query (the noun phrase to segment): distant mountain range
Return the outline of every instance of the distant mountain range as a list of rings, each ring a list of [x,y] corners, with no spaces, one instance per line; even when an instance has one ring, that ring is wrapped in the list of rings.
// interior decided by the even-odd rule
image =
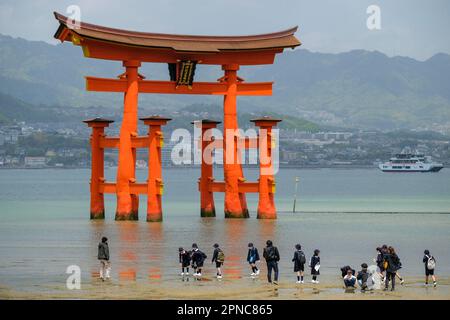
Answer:
[[[450,56],[446,54],[437,54],[424,62],[405,57],[388,57],[382,53],[359,50],[338,54],[313,53],[307,50],[300,49],[277,56],[275,64],[270,66],[243,67],[240,74],[248,81],[275,81],[273,97],[239,97],[239,109],[248,112],[288,114],[323,124],[345,127],[380,129],[420,128],[450,124]],[[0,72],[1,114],[8,106],[4,103],[9,99],[21,101],[23,109],[32,112],[35,105],[56,106],[63,108],[102,106],[117,109],[122,108],[123,98],[121,94],[85,92],[84,75],[114,77],[123,72],[120,62],[111,62],[84,58],[81,49],[70,44],[53,45],[43,42],[28,41],[0,35]],[[141,95],[140,107],[146,109],[161,109],[178,110],[191,104],[221,105],[220,97],[153,95]],[[140,71],[150,79],[168,79],[167,65],[144,64]],[[213,81],[222,75],[220,68],[200,65],[196,73],[196,80]]]

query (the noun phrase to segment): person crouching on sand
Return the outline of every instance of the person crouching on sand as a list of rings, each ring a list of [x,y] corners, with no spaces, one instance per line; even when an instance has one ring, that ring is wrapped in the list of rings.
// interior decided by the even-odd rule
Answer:
[[[301,249],[301,245],[296,243],[295,247],[294,258],[293,256],[292,262],[294,262],[294,270],[297,274],[297,284],[304,283],[304,266],[306,262],[306,258],[304,253]]]
[[[311,269],[312,281],[310,282],[317,284],[320,282],[317,279],[317,278],[320,274],[320,250],[316,249],[314,252],[313,256],[311,257],[309,265]]]
[[[368,288],[368,279],[369,281],[370,274],[368,271],[368,266],[366,263],[362,263],[364,264],[361,264],[361,271],[359,271],[356,278],[357,278],[357,281],[360,287],[362,292],[366,291]]]
[[[108,279],[110,278],[110,263],[109,258],[110,260],[109,251],[108,240],[106,237],[102,237],[101,241],[98,245],[98,259],[100,262],[100,277],[104,282],[106,277],[107,280]]]
[[[207,257],[206,254],[199,250],[197,244],[195,243],[193,244],[192,245],[192,249],[193,248],[191,257],[192,261],[192,268],[194,269],[194,273],[193,275],[197,277],[201,277],[202,275],[202,270],[204,262],[204,261]]]
[[[221,268],[223,265],[225,256],[223,251],[222,250],[219,246],[220,245],[216,243],[213,245],[214,249],[213,255],[211,263],[216,263],[216,267],[217,271],[216,275],[218,279],[221,279],[222,277],[222,273]]]
[[[179,249],[179,261],[181,268],[182,271],[180,276],[189,275],[189,268],[191,259],[191,255],[190,252],[186,251],[181,246]],[[185,271],[186,268],[186,273]]]
[[[428,286],[428,280],[430,275],[433,281],[433,286],[436,287],[437,285],[436,276],[435,278],[434,272],[436,264],[436,259],[431,255],[429,250],[425,250],[424,253],[423,262],[425,265],[425,286]]]
[[[254,247],[253,243],[249,243],[248,246],[247,262],[249,263],[252,270],[251,276],[256,276],[260,274],[260,271],[256,265],[257,262],[260,261],[258,250],[256,247]]]
[[[351,288],[352,289],[356,288],[356,280],[357,280],[353,273],[354,272],[350,269],[349,269],[343,279],[346,290],[347,289]]]

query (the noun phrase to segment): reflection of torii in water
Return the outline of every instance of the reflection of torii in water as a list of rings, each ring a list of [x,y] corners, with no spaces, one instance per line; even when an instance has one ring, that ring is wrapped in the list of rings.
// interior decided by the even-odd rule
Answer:
[[[75,45],[81,46],[86,57],[109,60],[122,61],[125,71],[118,79],[86,77],[87,91],[124,92],[124,113],[119,137],[106,137],[103,130],[111,123],[104,119],[94,119],[86,121],[93,130],[91,138],[92,154],[91,195],[91,218],[104,218],[103,193],[113,193],[117,195],[116,220],[136,220],[138,216],[138,194],[147,194],[147,221],[162,221],[161,197],[163,190],[161,171],[161,150],[163,138],[161,128],[170,118],[152,117],[142,119],[149,128],[149,136],[137,137],[137,106],[139,93],[223,95],[224,99],[224,132],[238,129],[236,99],[238,95],[257,96],[272,95],[272,82],[247,83],[236,74],[241,65],[253,65],[272,64],[276,54],[282,53],[285,48],[293,48],[301,44],[294,35],[296,28],[274,33],[248,36],[200,36],[147,33],[108,28],[76,21],[55,13],[60,25],[54,37],[62,41],[70,41]],[[258,141],[259,154],[270,158],[267,164],[261,164],[260,178],[258,182],[246,182],[240,163],[236,162],[239,150],[236,142],[242,138],[236,135],[230,140],[225,139],[223,144],[224,164],[224,182],[214,181],[212,172],[202,160],[202,174],[199,183],[202,216],[216,216],[212,192],[225,192],[225,216],[233,218],[249,217],[245,193],[250,192],[259,193],[258,218],[276,219],[276,211],[274,203],[275,182],[272,169],[271,152],[272,145],[270,132],[280,119],[261,118],[253,121],[260,129],[260,135],[264,128],[268,134]],[[138,70],[142,62],[168,63],[172,81],[145,80]],[[103,148],[119,148],[117,183],[104,182],[103,174]],[[193,82],[195,67],[197,63],[221,66],[225,75],[216,82]],[[147,183],[137,183],[135,177],[136,148],[149,148],[149,177]],[[225,161],[226,152],[231,152],[233,161]],[[244,148],[250,148],[254,142],[246,139]]]

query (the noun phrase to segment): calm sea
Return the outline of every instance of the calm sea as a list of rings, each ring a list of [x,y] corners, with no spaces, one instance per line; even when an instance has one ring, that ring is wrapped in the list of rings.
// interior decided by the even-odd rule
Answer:
[[[260,250],[267,239],[272,239],[279,248],[281,255],[281,279],[292,279],[292,265],[293,245],[301,243],[308,258],[315,248],[321,249],[323,275],[333,277],[338,274],[340,266],[349,264],[356,268],[363,262],[371,263],[377,246],[385,243],[395,246],[403,263],[402,274],[419,276],[423,273],[422,254],[424,249],[430,249],[438,261],[437,273],[443,276],[450,276],[450,170],[445,169],[438,173],[420,173],[398,174],[383,173],[375,169],[307,169],[281,169],[277,176],[277,204],[279,219],[275,221],[258,221],[256,217],[257,195],[248,195],[251,218],[244,220],[227,220],[223,218],[223,194],[217,194],[215,198],[218,217],[205,219],[199,217],[199,195],[197,189],[198,169],[165,169],[163,173],[166,188],[163,201],[164,223],[145,223],[145,197],[141,198],[140,222],[114,222],[115,198],[109,194],[106,198],[106,219],[102,221],[89,221],[89,170],[0,170],[0,283],[17,289],[40,290],[56,284],[64,285],[67,276],[65,272],[68,265],[80,265],[84,279],[90,279],[97,272],[96,249],[100,237],[105,235],[109,238],[114,277],[133,280],[158,279],[167,282],[178,280],[177,250],[179,246],[189,247],[195,241],[211,257],[213,243],[220,243],[226,254],[226,276],[238,279],[249,274],[245,261],[248,242],[254,242]],[[297,199],[297,213],[292,213],[295,177],[300,177]],[[255,180],[258,173],[256,169],[246,169],[247,180]],[[115,175],[115,169],[106,169],[106,177],[111,180]],[[145,180],[146,170],[138,170],[138,179]],[[208,265],[207,273],[214,269]]]

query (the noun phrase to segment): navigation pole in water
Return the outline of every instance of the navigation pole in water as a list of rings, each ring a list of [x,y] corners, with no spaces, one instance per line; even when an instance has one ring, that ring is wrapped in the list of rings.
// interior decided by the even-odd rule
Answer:
[[[272,165],[272,128],[279,120],[266,117],[252,120],[259,129],[259,138],[256,147],[250,138],[240,137],[238,129],[237,96],[268,96],[272,94],[272,82],[248,83],[238,76],[239,66],[273,64],[276,54],[282,53],[285,48],[295,48],[301,43],[294,35],[298,27],[275,33],[245,36],[201,36],[146,33],[116,29],[75,21],[55,12],[59,25],[54,37],[62,42],[69,41],[82,48],[85,57],[123,62],[124,73],[115,78],[86,77],[86,89],[90,92],[124,92],[124,104],[123,117],[119,137],[106,137],[104,130],[112,121],[99,118],[84,121],[92,128],[91,219],[104,219],[103,193],[114,193],[117,197],[116,220],[138,220],[139,194],[147,194],[147,221],[162,221],[161,198],[163,191],[161,164],[161,152],[163,137],[161,127],[171,119],[155,116],[140,119],[150,128],[147,136],[138,136],[138,93],[223,95],[223,128],[224,182],[214,181],[211,165],[205,163],[202,155],[201,177],[199,181],[201,216],[215,216],[213,192],[225,192],[224,212],[227,218],[248,218],[249,214],[245,194],[249,192],[259,193],[258,218],[271,219],[277,218],[274,201],[275,183]],[[260,177],[258,182],[246,182],[240,160],[241,149],[258,148],[260,160]],[[168,63],[170,81],[148,80],[138,72],[142,63]],[[116,182],[106,182],[103,173],[103,152],[104,148],[118,148],[118,166]],[[147,183],[138,183],[135,176],[136,148],[149,148],[149,173]],[[201,82],[193,81],[197,64],[222,66],[223,76],[215,82]],[[210,129],[216,126],[216,122],[198,121]],[[205,152],[206,144],[201,143],[201,149]],[[206,130],[202,129],[202,137]]]

